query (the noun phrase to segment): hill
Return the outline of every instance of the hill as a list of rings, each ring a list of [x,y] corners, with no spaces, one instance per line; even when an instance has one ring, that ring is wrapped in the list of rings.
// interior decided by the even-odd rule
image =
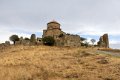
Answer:
[[[96,49],[86,48],[78,48],[62,47],[58,47],[40,46],[11,46],[0,50],[0,80],[119,80],[120,78],[120,58],[119,58],[104,54],[102,54],[98,51]]]

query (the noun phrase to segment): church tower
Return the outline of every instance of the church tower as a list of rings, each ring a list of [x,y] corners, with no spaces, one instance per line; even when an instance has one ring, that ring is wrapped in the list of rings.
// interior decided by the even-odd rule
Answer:
[[[62,33],[64,32],[61,31],[60,24],[58,22],[53,20],[53,21],[47,23],[47,30],[43,30],[43,36],[42,37],[48,36],[52,36],[52,37],[56,38]]]

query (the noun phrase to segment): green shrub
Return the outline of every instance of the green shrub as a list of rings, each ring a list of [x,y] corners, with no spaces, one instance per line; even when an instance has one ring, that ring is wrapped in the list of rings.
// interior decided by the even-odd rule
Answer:
[[[63,37],[64,35],[65,34],[60,34],[59,37]]]
[[[29,38],[25,37],[24,40],[31,40]]]
[[[49,36],[45,37],[42,39],[44,45],[49,45],[50,46],[54,45],[55,41],[53,37]]]

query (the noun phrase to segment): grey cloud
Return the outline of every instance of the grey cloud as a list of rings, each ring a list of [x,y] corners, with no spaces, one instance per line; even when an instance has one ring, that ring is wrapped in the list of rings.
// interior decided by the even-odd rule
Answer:
[[[120,0],[0,0],[0,27],[6,27],[12,29],[19,29],[33,32],[36,31],[41,31],[46,28],[46,23],[54,19],[59,22],[60,22],[62,26],[61,26],[63,30],[64,30],[67,32],[71,32],[76,33],[85,32],[89,33],[94,32],[98,33],[107,32],[111,34],[116,34],[120,35],[120,31],[119,33],[120,27],[120,9],[119,11],[120,4]]]

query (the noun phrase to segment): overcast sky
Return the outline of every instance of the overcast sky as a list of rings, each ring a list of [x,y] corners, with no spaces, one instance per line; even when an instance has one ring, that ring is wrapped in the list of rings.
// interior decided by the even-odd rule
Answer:
[[[110,43],[120,43],[120,0],[0,0],[0,42],[2,42],[9,39],[9,36],[13,35],[11,34],[16,34],[20,36],[28,37],[33,33],[35,33],[38,37],[42,35],[42,30],[45,29],[46,29],[46,25],[49,21],[54,20],[55,20],[61,24],[61,26],[62,30],[68,33],[72,33],[89,38],[93,38],[98,39],[100,35],[105,34],[103,33],[108,33],[110,38]]]

